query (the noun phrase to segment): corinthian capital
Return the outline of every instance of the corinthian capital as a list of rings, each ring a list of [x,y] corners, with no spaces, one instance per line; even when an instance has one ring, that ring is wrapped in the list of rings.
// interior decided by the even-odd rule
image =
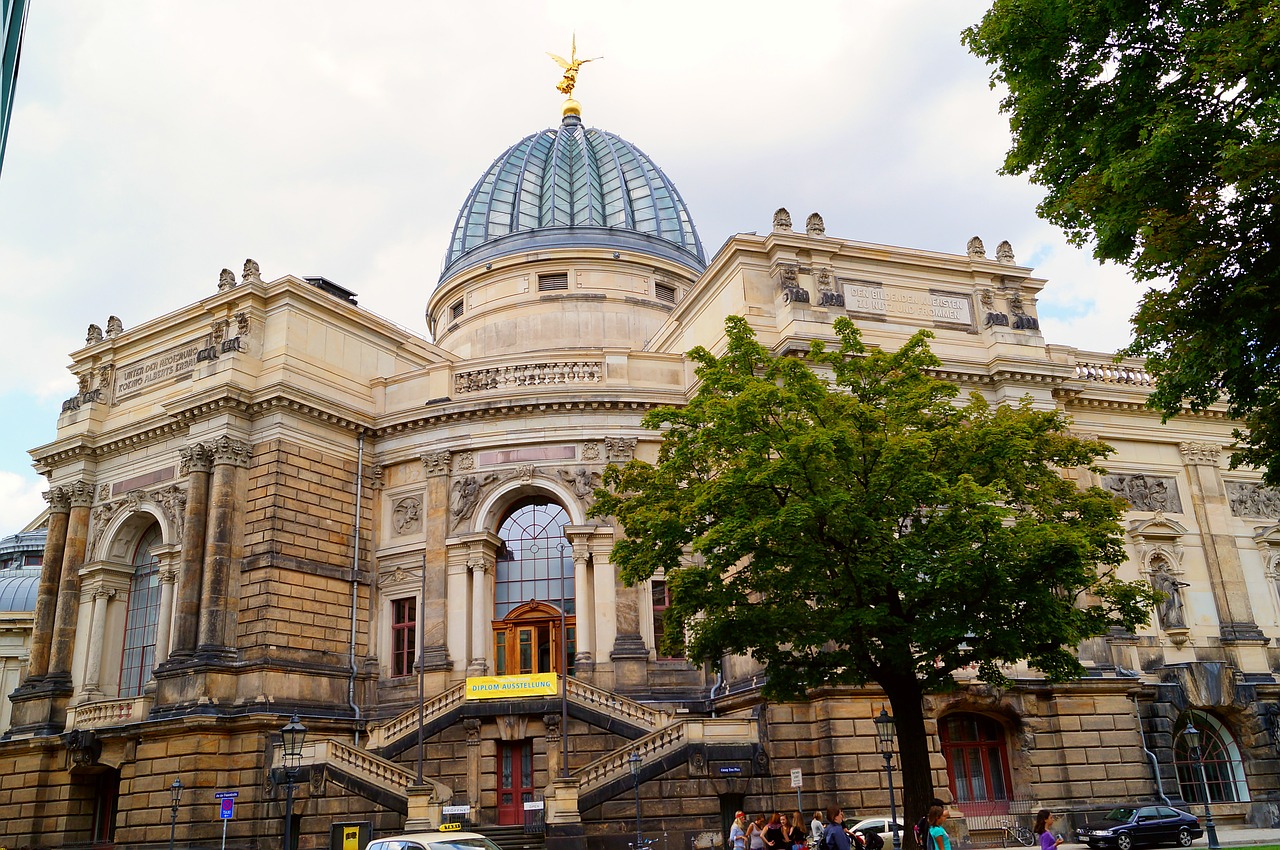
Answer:
[[[224,464],[229,464],[241,467],[249,467],[253,447],[246,443],[224,435],[213,441],[207,445],[212,457],[212,462],[217,465]]]
[[[188,446],[184,446],[179,449],[180,465],[181,474],[185,476],[193,471],[206,472],[210,470],[213,460],[212,454],[209,446],[202,443],[196,443]]]
[[[89,507],[93,504],[95,493],[95,486],[80,480],[63,487],[72,508],[79,507]]]
[[[1196,442],[1180,443],[1179,448],[1185,462],[1189,464],[1218,466],[1222,447],[1216,444]]]
[[[53,487],[42,495],[50,507],[51,513],[68,513],[71,507],[69,494],[65,487]]]

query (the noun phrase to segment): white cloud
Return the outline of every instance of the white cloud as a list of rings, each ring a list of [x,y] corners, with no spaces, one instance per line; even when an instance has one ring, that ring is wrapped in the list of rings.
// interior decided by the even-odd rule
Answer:
[[[6,536],[17,532],[37,518],[46,506],[41,494],[47,487],[43,479],[23,476],[6,470],[0,470],[0,536]]]

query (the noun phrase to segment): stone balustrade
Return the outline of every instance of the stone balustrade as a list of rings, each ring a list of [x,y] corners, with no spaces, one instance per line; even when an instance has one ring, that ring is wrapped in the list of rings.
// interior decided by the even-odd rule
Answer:
[[[378,749],[393,742],[415,730],[419,721],[419,709],[415,706],[396,717],[370,728],[369,741],[371,748]],[[422,712],[423,722],[427,723],[460,705],[465,700],[465,683],[459,683],[440,694],[424,702]]]
[[[108,700],[89,703],[68,709],[66,730],[85,730],[143,721],[149,712],[151,697],[141,696],[122,699]]]
[[[619,777],[629,774],[631,770],[630,757],[634,751],[639,754],[642,765],[658,759],[667,753],[683,746],[687,743],[688,726],[698,721],[682,721],[625,744],[621,747],[572,773],[580,782],[580,788],[584,792]]]
[[[1148,388],[1154,387],[1156,379],[1141,366],[1110,363],[1100,363],[1078,362],[1076,366],[1076,378],[1083,380],[1100,383]]]
[[[598,384],[603,380],[604,365],[602,361],[549,361],[472,370],[454,374],[454,394],[458,395],[519,387],[567,385],[576,384]]]
[[[656,730],[671,724],[675,716],[667,712],[651,708],[635,701],[595,687],[574,678],[568,678],[567,683],[567,693],[571,701],[594,708],[602,713],[651,730]]]

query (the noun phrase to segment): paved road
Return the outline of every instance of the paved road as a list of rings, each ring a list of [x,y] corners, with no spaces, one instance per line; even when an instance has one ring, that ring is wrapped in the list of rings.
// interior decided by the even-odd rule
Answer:
[[[1280,829],[1268,829],[1248,827],[1226,826],[1217,826],[1217,833],[1221,847],[1245,847],[1250,846],[1280,844]],[[1085,844],[1064,844],[1060,846],[1065,850],[1089,850]],[[1207,838],[1203,837],[1194,843],[1193,848],[1207,848]]]

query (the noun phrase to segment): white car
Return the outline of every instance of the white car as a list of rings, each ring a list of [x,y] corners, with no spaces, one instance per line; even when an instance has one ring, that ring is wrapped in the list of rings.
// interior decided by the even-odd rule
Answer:
[[[365,850],[500,850],[497,844],[484,836],[476,833],[456,830],[452,831],[432,831],[371,840]]]
[[[861,820],[851,825],[846,821],[845,826],[847,831],[851,832],[874,833],[879,834],[883,840],[886,848],[892,848],[893,822],[887,814]],[[900,840],[905,833],[905,827],[899,822],[897,828]]]

